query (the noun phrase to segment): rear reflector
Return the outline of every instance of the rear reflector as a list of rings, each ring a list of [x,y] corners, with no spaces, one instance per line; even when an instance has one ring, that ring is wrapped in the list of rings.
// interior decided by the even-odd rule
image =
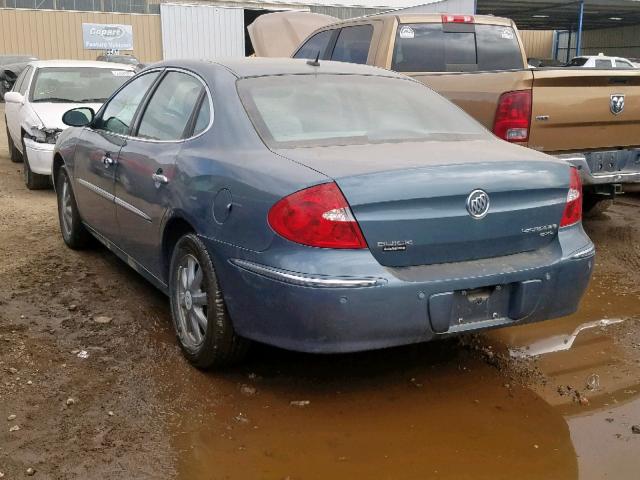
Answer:
[[[528,141],[531,115],[531,105],[532,99],[530,90],[517,91],[507,92],[501,95],[494,120],[493,133],[501,139],[512,142],[524,142]]]
[[[569,190],[567,194],[567,201],[560,224],[560,227],[566,227],[578,223],[582,218],[582,185],[579,173],[575,167],[570,167],[570,181]]]
[[[474,17],[469,15],[442,15],[442,23],[474,23]]]
[[[283,237],[293,242],[315,247],[346,249],[359,249],[368,248],[359,226],[352,214],[350,207],[337,185],[333,182],[314,186],[294,193],[278,201],[270,210],[268,216],[268,221],[273,230]]]

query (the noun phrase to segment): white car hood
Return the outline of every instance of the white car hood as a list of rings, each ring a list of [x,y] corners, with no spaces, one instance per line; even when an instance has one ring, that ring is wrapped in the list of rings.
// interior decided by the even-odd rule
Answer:
[[[103,105],[100,103],[56,103],[36,102],[29,105],[40,120],[45,128],[49,128],[64,129],[68,127],[62,122],[62,117],[65,112],[73,108],[80,107],[87,107],[91,108],[96,112]],[[41,125],[33,125],[38,127]]]

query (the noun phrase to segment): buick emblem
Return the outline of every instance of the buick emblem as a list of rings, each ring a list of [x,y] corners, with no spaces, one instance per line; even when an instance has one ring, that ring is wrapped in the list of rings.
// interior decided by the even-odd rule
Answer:
[[[473,218],[478,219],[484,218],[487,214],[489,210],[490,202],[489,195],[483,190],[478,189],[471,192],[467,199],[466,204],[466,208],[469,213]]]
[[[620,114],[624,109],[625,103],[625,94],[614,94],[609,97],[611,98],[610,105],[610,109],[613,114],[616,115]]]

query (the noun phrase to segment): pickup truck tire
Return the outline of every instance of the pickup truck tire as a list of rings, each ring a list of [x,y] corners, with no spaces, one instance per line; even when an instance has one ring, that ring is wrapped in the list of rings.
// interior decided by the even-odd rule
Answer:
[[[71,184],[65,167],[63,165],[56,177],[56,192],[60,227],[63,239],[66,245],[75,250],[83,249],[93,243],[93,238],[82,223]]]
[[[43,175],[35,173],[32,171],[29,165],[28,157],[24,140],[24,138],[22,142],[23,148],[23,153],[22,157],[23,161],[23,173],[25,184],[29,190],[35,190],[46,189],[51,186],[50,177],[49,175]]]
[[[196,234],[188,233],[180,238],[173,249],[169,271],[169,292],[172,318],[178,341],[185,357],[196,367],[202,369],[220,368],[240,361],[246,354],[251,341],[238,336],[235,332],[224,301],[223,294],[219,286],[212,261],[206,248]]]
[[[14,163],[19,163],[22,161],[22,157],[20,153],[16,147],[9,132],[8,127],[6,127],[6,132],[9,152],[10,156],[10,160]],[[5,116],[5,125],[7,124],[7,120]]]
[[[597,196],[587,195],[583,199],[583,213],[585,218],[593,218],[597,217],[606,211],[613,204],[613,200],[606,198],[598,198]]]

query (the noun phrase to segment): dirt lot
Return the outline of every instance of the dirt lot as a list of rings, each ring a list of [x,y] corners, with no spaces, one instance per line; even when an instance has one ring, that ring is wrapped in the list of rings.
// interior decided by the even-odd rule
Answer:
[[[571,317],[541,324],[498,330],[476,337],[356,355],[310,356],[258,346],[245,364],[223,374],[197,372],[182,359],[171,332],[166,299],[104,248],[75,253],[64,246],[59,235],[54,191],[27,192],[22,182],[21,165],[9,162],[3,123],[0,128],[0,479],[26,478],[28,468],[35,478],[334,479],[370,478],[383,479],[502,479],[637,479],[640,475],[640,434],[632,434],[632,425],[640,423],[640,200],[625,196],[608,214],[585,223],[598,248],[596,276],[579,312]]]

